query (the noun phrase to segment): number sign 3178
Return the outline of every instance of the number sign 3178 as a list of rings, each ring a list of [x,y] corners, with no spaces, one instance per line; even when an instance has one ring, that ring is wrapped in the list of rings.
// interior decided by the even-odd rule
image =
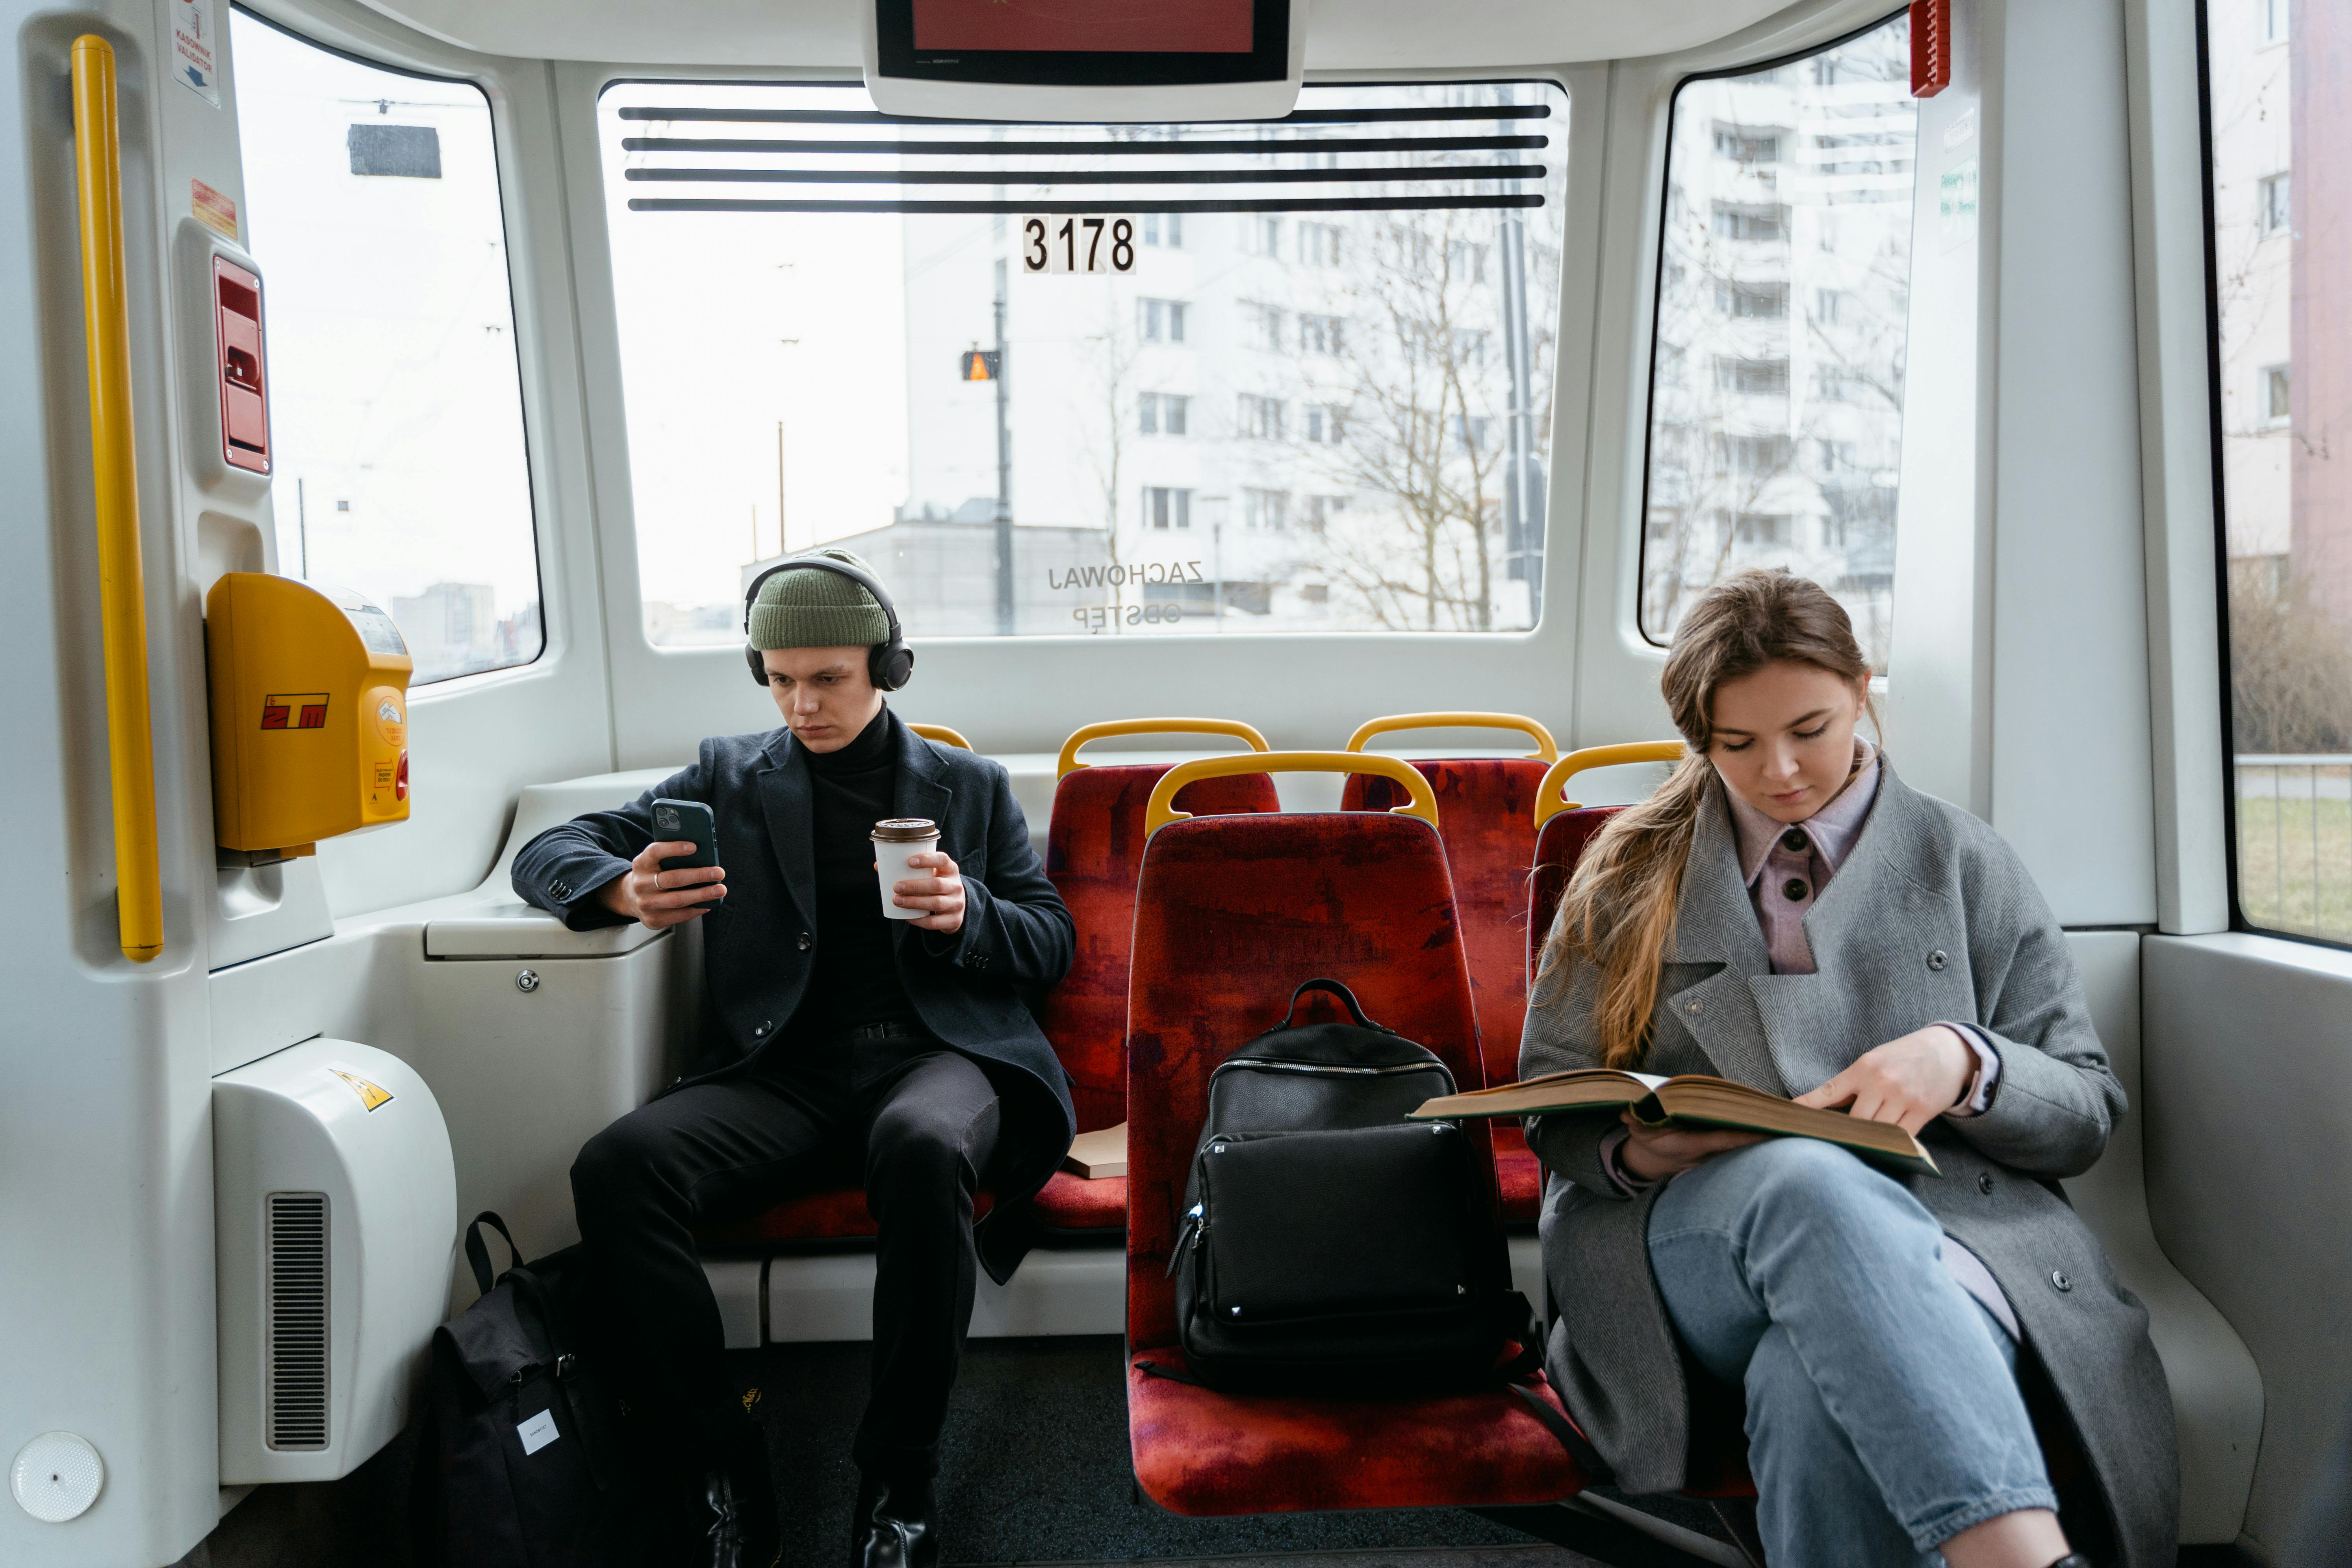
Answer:
[[[1134,222],[1129,217],[1072,216],[1064,217],[1033,216],[1024,218],[1022,256],[1025,273],[1128,273],[1136,264]]]

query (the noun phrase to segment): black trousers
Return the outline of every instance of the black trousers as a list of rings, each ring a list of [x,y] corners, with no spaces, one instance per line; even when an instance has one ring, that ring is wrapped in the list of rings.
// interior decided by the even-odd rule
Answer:
[[[878,1231],[871,1393],[852,1454],[862,1471],[903,1478],[936,1474],[939,1438],[973,1305],[977,1267],[973,1240],[973,1197],[996,1146],[1000,1117],[996,1091],[977,1064],[911,1028],[886,1024],[817,1043],[781,1042],[744,1078],[682,1089],[621,1119],[586,1143],[571,1172],[578,1222],[604,1302],[605,1335],[633,1395],[675,1455],[709,1465],[736,1416],[723,1362],[721,1321],[690,1231],[698,1222],[745,1216],[812,1186],[862,1180]]]

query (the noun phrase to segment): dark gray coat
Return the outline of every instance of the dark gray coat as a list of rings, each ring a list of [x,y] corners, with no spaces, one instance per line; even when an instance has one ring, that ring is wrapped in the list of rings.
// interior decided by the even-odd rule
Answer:
[[[1040,865],[1004,768],[994,761],[919,738],[886,710],[898,746],[894,815],[933,819],[966,885],[966,918],[953,934],[892,927],[900,979],[923,1024],[937,1038],[981,1062],[1005,1101],[1000,1152],[989,1176],[1000,1201],[978,1229],[982,1261],[1001,1283],[1026,1248],[1026,1203],[1054,1172],[1075,1134],[1075,1117],[1066,1077],[1028,1004],[1063,978],[1075,952],[1074,921]],[[700,1055],[676,1087],[735,1072],[783,1032],[825,951],[816,912],[811,779],[804,753],[782,727],[766,733],[706,739],[697,762],[620,810],[587,814],[537,836],[516,855],[511,879],[518,895],[582,930],[624,922],[593,895],[655,839],[650,805],[659,796],[710,805],[730,894],[722,910],[702,918],[706,1002]]]
[[[2046,1368],[2108,1500],[2126,1564],[2151,1568],[2174,1559],[2179,1489],[2172,1408],[2141,1304],[2121,1285],[2099,1245],[2056,1184],[2095,1163],[2126,1101],[2095,1032],[2067,941],[2018,857],[1990,827],[1963,811],[1909,789],[1885,766],[1876,800],[1848,857],[1803,921],[1818,973],[1772,974],[1719,783],[1705,802],[1682,889],[1643,1071],[1716,1074],[1781,1095],[1810,1091],[1875,1046],[1937,1021],[1973,1023],[1990,1035],[2003,1065],[1989,1110],[1977,1119],[1939,1119],[1923,1133],[1945,1175],[1906,1182],[1950,1235],[1987,1264]],[[1682,1485],[1689,1422],[1683,1364],[1647,1259],[1646,1229],[1657,1187],[1628,1200],[1601,1173],[1598,1147],[1613,1121],[1591,1116],[1532,1120],[1528,1139],[1551,1173],[1540,1226],[1547,1275],[1559,1315],[1548,1349],[1551,1377],[1627,1490],[1665,1492]],[[1548,977],[1530,998],[1519,1066],[1522,1078],[1599,1064],[1589,967],[1565,979]]]

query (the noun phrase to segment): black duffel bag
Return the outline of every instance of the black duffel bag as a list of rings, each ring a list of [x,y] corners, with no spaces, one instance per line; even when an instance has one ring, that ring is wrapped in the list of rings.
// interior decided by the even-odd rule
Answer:
[[[485,1211],[464,1232],[464,1249],[482,1296],[433,1336],[412,1502],[412,1534],[419,1568],[614,1568],[642,1561],[639,1535],[645,1525],[620,1403],[585,1344],[581,1324],[582,1257],[575,1246],[526,1266],[500,1216]],[[494,1280],[482,1227],[487,1224],[505,1238],[514,1264]]]
[[[1234,1052],[1211,1076],[1208,1108],[1187,1188],[1186,1211],[1171,1259],[1181,1343],[1192,1378],[1223,1388],[1441,1387],[1495,1383],[1525,1374],[1540,1352],[1527,1300],[1511,1289],[1507,1250],[1491,1197],[1475,1179],[1467,1137],[1459,1123],[1404,1121],[1425,1100],[1455,1092],[1452,1074],[1433,1052],[1368,1019],[1346,985],[1318,978],[1297,987],[1282,1024]],[[1293,1026],[1300,995],[1321,990],[1341,1000],[1354,1022]]]

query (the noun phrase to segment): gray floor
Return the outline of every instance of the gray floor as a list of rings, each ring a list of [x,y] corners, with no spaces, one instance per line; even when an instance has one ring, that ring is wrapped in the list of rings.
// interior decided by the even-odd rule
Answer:
[[[1391,1568],[1594,1568],[1596,1563],[1491,1519],[1456,1510],[1282,1515],[1199,1521],[1169,1514],[1138,1494],[1129,1464],[1121,1342],[1108,1338],[973,1342],[950,1410],[940,1488],[946,1555],[950,1563],[1202,1563],[1277,1557],[1314,1568],[1361,1563]],[[731,1357],[740,1385],[759,1387],[792,1568],[831,1568],[845,1556],[856,1475],[846,1457],[869,1375],[866,1345],[776,1346]],[[399,1442],[341,1483],[264,1487],[236,1509],[180,1568],[408,1568],[404,1503],[410,1479],[409,1446]]]

